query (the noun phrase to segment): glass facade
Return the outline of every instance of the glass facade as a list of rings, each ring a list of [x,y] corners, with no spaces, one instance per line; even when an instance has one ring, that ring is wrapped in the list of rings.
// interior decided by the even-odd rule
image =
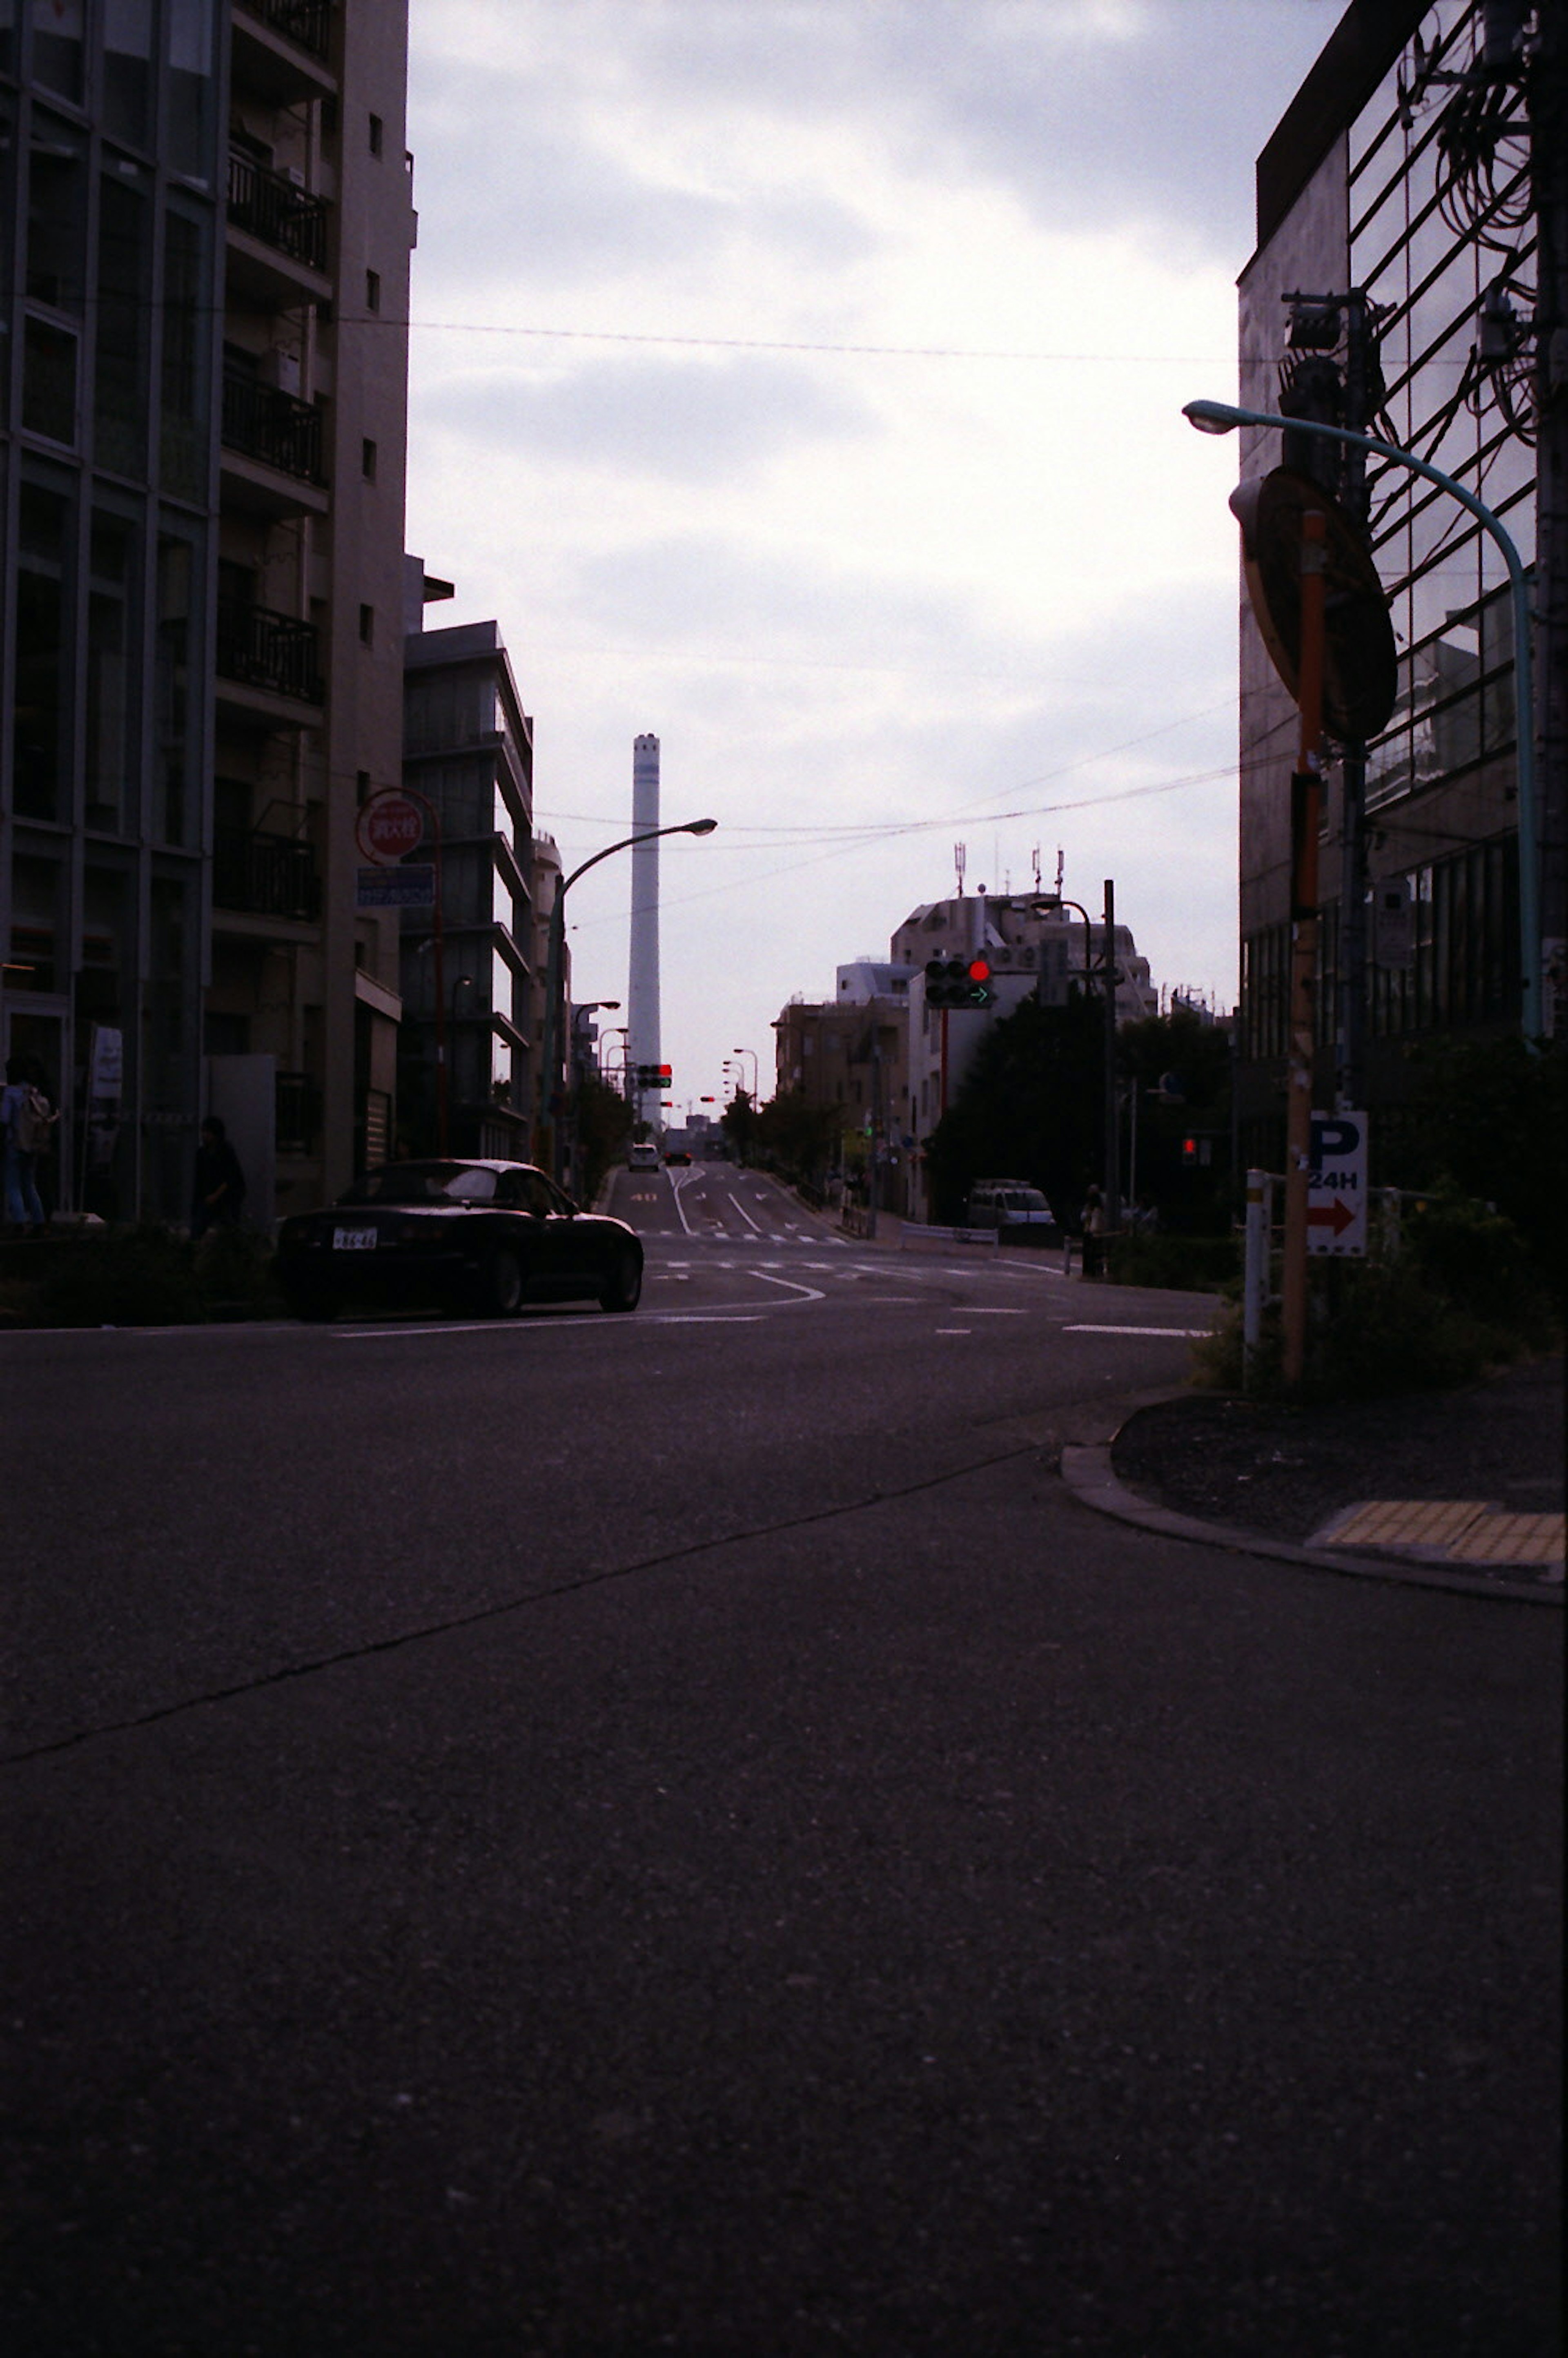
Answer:
[[[1529,568],[1534,560],[1535,454],[1530,427],[1528,330],[1535,297],[1536,242],[1522,70],[1483,71],[1481,0],[1441,0],[1409,9],[1410,38],[1376,87],[1345,88],[1337,130],[1294,109],[1276,134],[1274,211],[1244,279],[1243,366],[1259,406],[1279,407],[1260,373],[1284,363],[1289,289],[1364,291],[1380,380],[1364,418],[1345,417],[1444,471],[1496,514]],[[1513,611],[1504,558],[1490,533],[1446,490],[1375,456],[1367,461],[1368,531],[1395,632],[1399,692],[1389,725],[1366,747],[1365,867],[1370,887],[1400,887],[1413,921],[1408,965],[1368,928],[1363,995],[1344,961],[1348,919],[1341,883],[1344,769],[1333,765],[1322,857],[1315,1030],[1326,1073],[1328,1042],[1345,1049],[1358,999],[1365,1022],[1363,1086],[1371,1103],[1402,1090],[1400,1042],[1422,1033],[1505,1029],[1519,1018],[1520,976]],[[1271,1152],[1290,994],[1288,762],[1277,751],[1283,693],[1254,664],[1242,715],[1244,940],[1238,1044],[1256,1152]],[[1348,368],[1347,335],[1336,358]]]
[[[1512,91],[1505,127],[1488,134],[1489,155],[1461,167],[1451,75],[1469,68],[1476,50],[1481,8],[1451,3],[1427,12],[1427,34],[1439,33],[1423,70],[1407,56],[1352,128],[1349,194],[1349,279],[1380,307],[1379,343],[1386,394],[1381,420],[1389,438],[1453,476],[1499,516],[1528,565],[1533,557],[1534,463],[1532,448],[1516,428],[1519,394],[1508,371],[1484,368],[1476,355],[1486,299],[1527,311],[1534,255],[1522,95]],[[1493,538],[1445,492],[1390,465],[1370,471],[1372,542],[1400,647],[1400,694],[1392,724],[1368,750],[1368,803],[1371,808],[1513,751],[1512,623],[1504,562]]]

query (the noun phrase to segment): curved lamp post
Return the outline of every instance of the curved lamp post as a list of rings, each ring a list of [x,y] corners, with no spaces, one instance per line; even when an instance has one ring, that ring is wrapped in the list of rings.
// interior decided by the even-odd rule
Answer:
[[[750,1056],[752,1061],[752,1099],[755,1107],[760,1088],[760,1059],[755,1049],[737,1047],[731,1051],[732,1055],[741,1057]],[[742,1087],[744,1082],[744,1071],[742,1066]]]
[[[1115,910],[1113,881],[1105,880],[1104,955],[1097,967],[1092,951],[1092,922],[1088,911],[1081,904],[1058,893],[1032,896],[1031,906],[1034,914],[1050,914],[1069,908],[1077,912],[1085,925],[1084,976],[1086,986],[1098,973],[1103,981],[1104,1043],[1104,1218],[1108,1236],[1120,1228],[1119,1142],[1119,1105],[1117,1086],[1117,1026],[1116,990],[1119,971],[1115,946]]]
[[[607,846],[566,876],[558,886],[551,914],[546,966],[545,1021],[538,1098],[538,1123],[541,1133],[548,1132],[547,1159],[552,1174],[558,1182],[561,1175],[561,1132],[554,1102],[560,1076],[554,1071],[562,1033],[566,894],[580,877],[601,861],[641,842],[682,833],[703,837],[715,831],[719,823],[710,817],[654,829],[644,829]]]
[[[1537,860],[1531,624],[1528,576],[1517,546],[1497,515],[1459,481],[1401,447],[1354,430],[1199,398],[1184,405],[1183,414],[1199,432],[1223,436],[1243,426],[1308,433],[1379,455],[1406,468],[1448,492],[1482,525],[1500,551],[1508,572],[1512,607],[1519,890],[1521,1029],[1527,1044],[1536,1039],[1542,1019],[1541,945]]]

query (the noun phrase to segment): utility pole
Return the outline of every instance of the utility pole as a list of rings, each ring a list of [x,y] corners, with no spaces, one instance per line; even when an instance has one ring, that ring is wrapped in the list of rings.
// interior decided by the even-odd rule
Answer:
[[[1292,940],[1287,1090],[1285,1198],[1281,1306],[1284,1381],[1288,1390],[1299,1387],[1304,1371],[1307,1312],[1307,1217],[1310,1193],[1311,1127],[1315,1040],[1314,1006],[1317,946],[1318,839],[1321,807],[1321,741],[1324,675],[1326,520],[1322,511],[1306,510],[1302,518],[1301,639],[1298,691],[1300,730],[1298,763],[1292,783]]]
[[[1119,970],[1115,940],[1115,892],[1113,880],[1104,881],[1104,941],[1102,963],[1104,993],[1104,1084],[1105,1227],[1108,1237],[1120,1228],[1119,1134],[1117,1059],[1117,984]]]
[[[1363,288],[1320,296],[1294,292],[1283,297],[1291,307],[1289,342],[1292,352],[1313,356],[1289,365],[1283,374],[1281,406],[1287,413],[1341,426],[1356,433],[1369,432],[1383,396],[1375,308]],[[1346,741],[1341,753],[1339,936],[1335,1033],[1336,1104],[1342,1110],[1359,1107],[1364,1100],[1368,1001],[1366,747],[1361,741]],[[1370,515],[1365,450],[1352,444],[1327,444],[1320,436],[1297,435],[1284,460],[1333,489],[1350,521],[1365,535]],[[1343,338],[1346,356],[1343,370],[1333,357]]]
[[[1568,10],[1557,0],[1538,6],[1535,50],[1525,81],[1537,231],[1534,387],[1538,431],[1536,533],[1537,632],[1537,752],[1543,1003],[1535,1012],[1535,1028],[1561,1046],[1568,1016]]]

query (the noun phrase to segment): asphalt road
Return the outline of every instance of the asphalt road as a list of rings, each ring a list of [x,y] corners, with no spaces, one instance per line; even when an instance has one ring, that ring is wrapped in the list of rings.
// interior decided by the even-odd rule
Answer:
[[[616,1203],[647,1235],[650,1278],[640,1312],[8,1337],[6,1359],[7,2351],[76,2358],[241,2358],[247,2353],[816,2358],[819,2352],[1534,2358],[1554,2351],[1561,1652],[1553,1617],[1492,1600],[1344,1580],[1128,1531],[1087,1514],[1059,1484],[1054,1452],[1110,1398],[1179,1378],[1199,1302],[1068,1283],[1047,1259],[887,1252],[838,1240],[763,1180],[697,1168],[619,1178]]]

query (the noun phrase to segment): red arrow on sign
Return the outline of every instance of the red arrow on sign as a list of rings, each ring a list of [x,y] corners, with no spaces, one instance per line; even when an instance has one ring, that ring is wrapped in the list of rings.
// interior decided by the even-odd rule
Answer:
[[[1347,1228],[1355,1224],[1357,1217],[1355,1210],[1346,1205],[1342,1199],[1336,1197],[1330,1206],[1309,1206],[1306,1217],[1308,1226],[1329,1226],[1336,1238]]]

